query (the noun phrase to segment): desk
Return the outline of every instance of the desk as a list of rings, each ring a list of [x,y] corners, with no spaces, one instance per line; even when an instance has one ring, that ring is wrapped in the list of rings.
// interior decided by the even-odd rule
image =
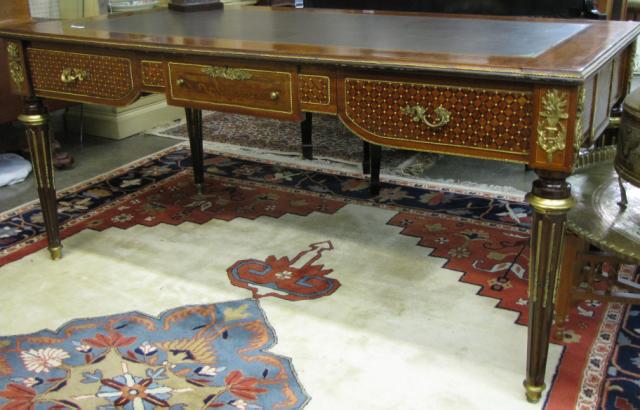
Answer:
[[[120,106],[133,102],[143,92],[164,93],[169,104],[186,107],[196,184],[203,183],[201,109],[207,109],[300,121],[303,111],[334,114],[357,135],[372,144],[529,164],[539,174],[528,197],[534,211],[529,278],[529,324],[526,395],[531,402],[541,399],[567,212],[574,205],[566,179],[571,173],[579,147],[592,142],[608,124],[609,109],[627,93],[634,52],[633,42],[640,32],[637,23],[390,13],[245,7],[220,11],[185,13],[162,10],[75,21],[33,22],[0,30],[0,37],[7,41],[12,92],[24,96],[23,122],[30,145],[51,255],[55,258],[62,256],[56,216],[56,198],[43,97]]]

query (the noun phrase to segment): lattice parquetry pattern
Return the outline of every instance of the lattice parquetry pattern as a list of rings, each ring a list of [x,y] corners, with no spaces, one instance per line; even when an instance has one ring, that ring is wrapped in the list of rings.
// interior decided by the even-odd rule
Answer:
[[[37,90],[60,92],[73,95],[113,99],[123,99],[132,91],[133,85],[130,60],[124,58],[86,54],[62,52],[38,49],[27,49],[27,55],[32,75],[33,87]],[[88,74],[88,78],[84,80],[66,84],[61,81],[61,74],[64,69],[85,70]]]
[[[517,153],[526,153],[529,149],[529,139],[532,127],[532,93],[526,91],[485,89],[477,88],[359,79],[347,78],[345,84],[346,114],[355,124],[379,137],[488,149]],[[421,122],[413,122],[411,116],[402,113],[401,108],[417,105],[426,108],[432,123],[436,121],[432,114],[437,107],[441,105],[451,113],[450,123],[434,130]]]
[[[163,63],[159,62],[149,61],[142,61],[142,81],[145,86],[161,87],[165,87],[165,78],[163,66]]]
[[[330,104],[330,80],[327,76],[305,75],[299,75],[300,93],[300,101],[303,103],[326,105]]]

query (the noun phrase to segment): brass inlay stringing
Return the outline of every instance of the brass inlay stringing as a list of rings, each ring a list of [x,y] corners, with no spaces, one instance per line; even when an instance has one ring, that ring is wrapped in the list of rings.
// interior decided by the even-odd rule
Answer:
[[[584,131],[583,118],[584,109],[586,97],[586,90],[584,86],[580,86],[578,92],[578,99],[576,115],[576,122],[574,142],[574,156],[577,157],[583,142],[583,135]]]
[[[76,68],[66,68],[62,71],[60,80],[64,83],[68,84],[76,82],[81,82],[89,78],[89,73],[85,70],[80,69]]]
[[[553,153],[566,149],[566,137],[567,135],[566,122],[569,117],[568,112],[567,93],[559,91],[555,89],[551,89],[546,92],[542,99],[542,104],[537,131],[537,143],[540,148],[547,153],[547,163],[553,162]]]
[[[202,68],[202,72],[206,74],[212,78],[220,78],[228,80],[248,80],[253,78],[252,74],[246,70],[226,67],[211,66],[207,66]]]
[[[552,301],[555,306],[557,300],[561,274],[561,268],[563,261],[563,256],[564,258],[563,252],[559,252],[556,270],[555,282],[554,286],[553,295],[553,299]],[[565,245],[565,234],[561,234],[560,241],[558,249],[563,250]],[[566,232],[566,220],[562,220],[560,228],[562,232]]]
[[[531,266],[530,272],[528,280],[529,290],[529,298],[531,303],[535,303],[537,300],[538,290],[537,285],[537,279],[540,273],[540,254],[541,250],[540,247],[542,243],[542,229],[543,223],[542,219],[537,219],[537,237],[536,246],[531,246],[531,251],[536,253],[531,255],[531,261],[535,261],[535,264]]]
[[[551,267],[553,260],[553,255],[549,254],[555,249],[556,231],[556,223],[552,222],[550,227],[550,231],[549,239],[550,241],[547,245],[547,264],[545,269],[544,276],[547,279],[544,287],[544,291],[542,305],[543,303],[543,308],[546,308],[548,303],[549,297],[549,289],[551,286],[548,279],[547,275],[551,275]],[[539,275],[542,272],[538,271]],[[557,275],[557,268],[556,273]]]
[[[452,114],[441,105],[436,108],[434,112],[436,116],[436,122],[432,123],[428,120],[426,113],[426,108],[422,107],[421,105],[417,105],[412,107],[408,105],[402,109],[401,107],[401,112],[406,115],[411,116],[414,122],[422,122],[431,128],[438,128],[443,126],[449,123],[451,115]]]
[[[7,46],[9,69],[10,75],[13,81],[17,86],[21,88],[25,80],[24,72],[22,68],[20,50],[16,43],[10,42]]]

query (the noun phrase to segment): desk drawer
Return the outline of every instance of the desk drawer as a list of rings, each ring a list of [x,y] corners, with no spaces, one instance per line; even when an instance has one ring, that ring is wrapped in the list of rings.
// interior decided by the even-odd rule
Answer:
[[[526,163],[532,129],[533,95],[531,91],[488,87],[474,87],[440,83],[392,81],[383,79],[344,77],[341,82],[341,115],[346,124],[364,134],[367,139],[385,145],[454,153],[457,146],[464,149],[459,154],[470,154],[470,150],[495,151],[498,155],[505,154],[509,158]]]
[[[296,119],[299,117],[297,100],[294,105],[294,72],[262,69],[254,68],[191,64],[170,62],[168,66],[170,83],[168,101],[173,104],[271,117]]]
[[[27,58],[32,78],[33,86],[37,94],[45,96],[92,102],[127,102],[135,97],[131,62],[128,58],[30,48],[27,51]]]

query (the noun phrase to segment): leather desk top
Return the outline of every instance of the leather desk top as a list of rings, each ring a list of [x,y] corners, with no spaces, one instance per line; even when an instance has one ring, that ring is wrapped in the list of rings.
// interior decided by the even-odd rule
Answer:
[[[223,12],[216,11],[184,14],[167,11],[118,17],[83,23],[87,29],[106,32],[178,37],[233,39],[244,41],[270,41],[276,43],[290,45],[323,46],[392,51],[401,50],[419,53],[443,53],[489,55],[519,57],[535,57],[588,27],[585,23],[533,22],[526,24],[515,21],[473,20],[451,17],[415,16],[368,13],[355,14],[351,13],[266,12],[259,8],[228,9]],[[526,42],[515,43],[511,40],[515,38],[527,38]]]
[[[633,22],[590,21],[441,15],[340,10],[296,9],[275,9],[256,7],[228,8],[217,11],[182,13],[161,9],[143,13],[135,13],[75,21],[39,21],[0,29],[0,36],[30,40],[46,39],[79,44],[108,45],[115,48],[153,50],[169,52],[233,56],[302,62],[327,62],[351,65],[481,74],[487,76],[581,82],[632,41],[640,32],[640,24]]]

